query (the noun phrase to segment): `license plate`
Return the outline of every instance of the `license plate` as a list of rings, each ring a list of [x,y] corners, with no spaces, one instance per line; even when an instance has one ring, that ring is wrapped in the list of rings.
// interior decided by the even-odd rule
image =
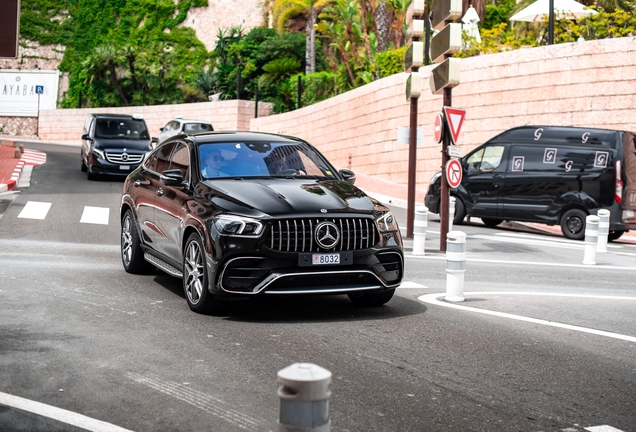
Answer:
[[[130,170],[130,166],[128,165],[121,165],[119,166],[120,170]]]
[[[340,254],[337,253],[333,254],[312,254],[312,265],[331,265],[340,264]]]

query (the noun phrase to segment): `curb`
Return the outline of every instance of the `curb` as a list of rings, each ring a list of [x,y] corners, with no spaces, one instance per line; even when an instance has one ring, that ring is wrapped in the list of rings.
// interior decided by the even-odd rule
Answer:
[[[0,193],[10,191],[14,189],[18,184],[25,164],[23,160],[20,160],[16,167],[11,175],[10,180],[3,182],[0,186]]]

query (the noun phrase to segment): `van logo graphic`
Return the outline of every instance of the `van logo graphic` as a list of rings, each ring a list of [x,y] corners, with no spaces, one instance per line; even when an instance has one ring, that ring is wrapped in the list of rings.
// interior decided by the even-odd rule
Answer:
[[[594,163],[594,167],[602,168],[606,168],[608,162],[609,154],[610,153],[606,152],[597,151],[595,157]]]
[[[590,134],[591,133],[587,132],[582,135],[582,143],[586,143],[588,141]]]
[[[548,164],[555,164],[556,161],[557,149],[553,148],[546,148],[544,154],[543,163]]]
[[[572,160],[568,160],[565,165],[565,170],[566,172],[570,172],[570,169],[571,171],[573,165],[573,161]]]
[[[514,156],[512,160],[512,169],[510,169],[514,172],[522,172],[524,169],[524,163],[525,157],[523,156]]]
[[[535,139],[535,141],[540,139],[544,130],[543,128],[538,128],[540,129],[536,129],[534,133]]]

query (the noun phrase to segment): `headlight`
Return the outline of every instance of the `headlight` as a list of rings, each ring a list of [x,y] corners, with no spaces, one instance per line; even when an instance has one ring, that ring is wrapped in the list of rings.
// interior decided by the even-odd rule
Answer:
[[[376,222],[381,233],[391,232],[398,231],[399,229],[397,222],[391,212],[386,212],[376,219]]]
[[[101,150],[96,148],[92,148],[94,149],[92,150],[95,155],[102,159],[106,159],[105,156],[104,152]]]
[[[214,219],[214,224],[219,233],[226,235],[233,235],[256,236],[262,232],[263,226],[259,221],[249,218],[231,215],[224,215]]]
[[[431,179],[430,182],[431,185],[435,184],[437,180],[441,177],[442,173],[440,172],[438,172],[434,174]]]

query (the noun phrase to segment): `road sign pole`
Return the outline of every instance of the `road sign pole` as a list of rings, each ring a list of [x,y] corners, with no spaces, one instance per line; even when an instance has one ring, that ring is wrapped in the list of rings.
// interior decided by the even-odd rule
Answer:
[[[416,190],[416,181],[417,139],[417,122],[418,100],[417,98],[410,98],[410,116],[409,163],[408,178],[407,201],[407,238],[413,238],[415,210]]]
[[[36,122],[36,136],[39,136],[39,117],[40,99],[40,93],[38,93],[38,104]]]
[[[447,234],[449,231],[449,225],[448,221],[449,217],[449,207],[450,189],[446,175],[446,170],[445,168],[449,158],[447,152],[448,147],[450,144],[451,135],[449,130],[447,130],[443,133],[442,150],[442,173],[440,199],[440,252],[446,252],[447,246]],[[443,106],[452,106],[452,88],[444,88]],[[448,120],[447,120],[444,127],[448,128]]]

